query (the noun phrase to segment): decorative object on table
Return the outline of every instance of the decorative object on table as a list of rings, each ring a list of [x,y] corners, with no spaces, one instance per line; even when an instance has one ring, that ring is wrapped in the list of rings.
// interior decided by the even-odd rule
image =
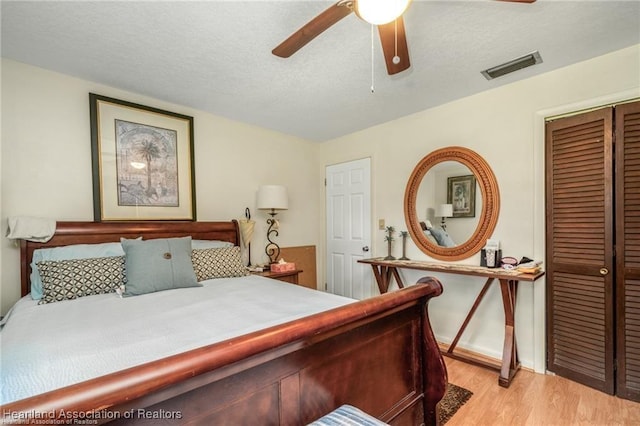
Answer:
[[[445,218],[449,217],[453,217],[453,208],[452,204],[441,204],[436,207],[435,217],[441,217],[441,228],[446,231],[446,223]]]
[[[540,261],[529,261],[531,262],[521,263],[516,267],[517,271],[528,274],[536,274],[540,272],[542,268],[541,269],[542,262]]]
[[[465,176],[449,177],[447,180],[447,203],[452,205],[452,216],[447,216],[456,218],[461,217],[475,217],[476,179],[474,175],[469,175]]]
[[[524,256],[523,256],[518,263],[518,265],[526,263],[531,262],[534,260]]]
[[[94,221],[127,220],[196,220],[196,209],[195,194],[193,117],[175,113],[94,94],[90,94],[90,111],[93,181]]]
[[[251,220],[251,216],[250,209],[247,207],[245,210],[245,218],[238,220],[239,228],[243,245],[247,252],[247,266],[250,267],[251,265],[251,248],[250,243],[254,231],[255,221]]]
[[[291,262],[287,262],[283,259],[281,258],[278,262],[270,264],[270,271],[273,272],[282,272],[293,271],[297,268],[296,267],[295,263]]]
[[[481,251],[481,266],[491,268],[497,268],[501,266],[500,261],[502,257],[502,251],[500,248],[500,244],[499,240],[488,239],[486,245]]]
[[[388,260],[395,260],[395,256],[394,258],[391,253],[392,249],[392,243],[394,240],[393,234],[394,236],[395,228],[392,226],[387,226],[386,228],[386,232],[385,241],[387,242],[388,246],[388,255],[383,259]]]
[[[503,269],[508,270],[515,269],[515,268],[518,264],[518,260],[515,258],[510,256],[500,257],[500,264]]]
[[[265,252],[269,258],[271,264],[276,263],[280,254],[280,248],[272,239],[273,236],[278,236],[279,223],[276,217],[278,210],[288,210],[288,199],[286,187],[279,185],[264,185],[259,187],[257,195],[257,208],[261,210],[271,210],[268,214],[272,217],[266,220],[269,227],[267,233],[267,244],[265,248]]]
[[[400,234],[402,237],[402,257],[398,260],[410,260],[406,255],[406,245],[407,241],[408,233],[407,231],[401,231]]]

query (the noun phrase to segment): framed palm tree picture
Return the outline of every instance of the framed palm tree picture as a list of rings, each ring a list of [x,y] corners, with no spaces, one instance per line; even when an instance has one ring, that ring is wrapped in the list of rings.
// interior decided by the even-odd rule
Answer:
[[[187,116],[90,93],[90,111],[93,177],[94,221],[147,220],[196,220],[195,198],[193,117]]]

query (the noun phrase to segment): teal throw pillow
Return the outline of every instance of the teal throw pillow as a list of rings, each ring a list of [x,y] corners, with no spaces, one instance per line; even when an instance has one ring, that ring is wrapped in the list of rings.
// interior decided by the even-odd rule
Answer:
[[[439,246],[446,247],[455,247],[456,245],[447,232],[444,230],[435,227],[428,229],[436,240]]]
[[[191,259],[191,236],[181,238],[142,240],[123,240],[121,244],[125,254],[125,263],[127,279],[124,296],[131,296],[177,288],[195,287],[202,286],[197,282]]]

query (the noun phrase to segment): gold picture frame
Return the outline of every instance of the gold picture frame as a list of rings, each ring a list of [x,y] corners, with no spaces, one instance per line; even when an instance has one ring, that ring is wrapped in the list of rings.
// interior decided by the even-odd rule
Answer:
[[[90,93],[90,111],[93,181],[94,221],[156,220],[196,220],[196,208],[195,191],[193,117]]]

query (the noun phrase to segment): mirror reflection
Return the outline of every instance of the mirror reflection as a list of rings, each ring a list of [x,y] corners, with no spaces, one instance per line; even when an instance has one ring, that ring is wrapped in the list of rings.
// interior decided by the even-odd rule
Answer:
[[[447,147],[433,151],[422,159],[415,167],[406,186],[404,210],[405,220],[412,239],[421,251],[435,259],[446,260],[458,260],[467,258],[475,254],[483,247],[495,228],[499,213],[500,202],[497,181],[490,167],[482,157],[470,149],[462,147]]]
[[[470,169],[462,163],[455,161],[444,161],[433,166],[426,174],[419,185],[416,203],[416,214],[426,238],[430,243],[443,247],[455,247],[467,241],[473,234],[479,224],[479,213],[482,209],[482,193],[475,177]]]

